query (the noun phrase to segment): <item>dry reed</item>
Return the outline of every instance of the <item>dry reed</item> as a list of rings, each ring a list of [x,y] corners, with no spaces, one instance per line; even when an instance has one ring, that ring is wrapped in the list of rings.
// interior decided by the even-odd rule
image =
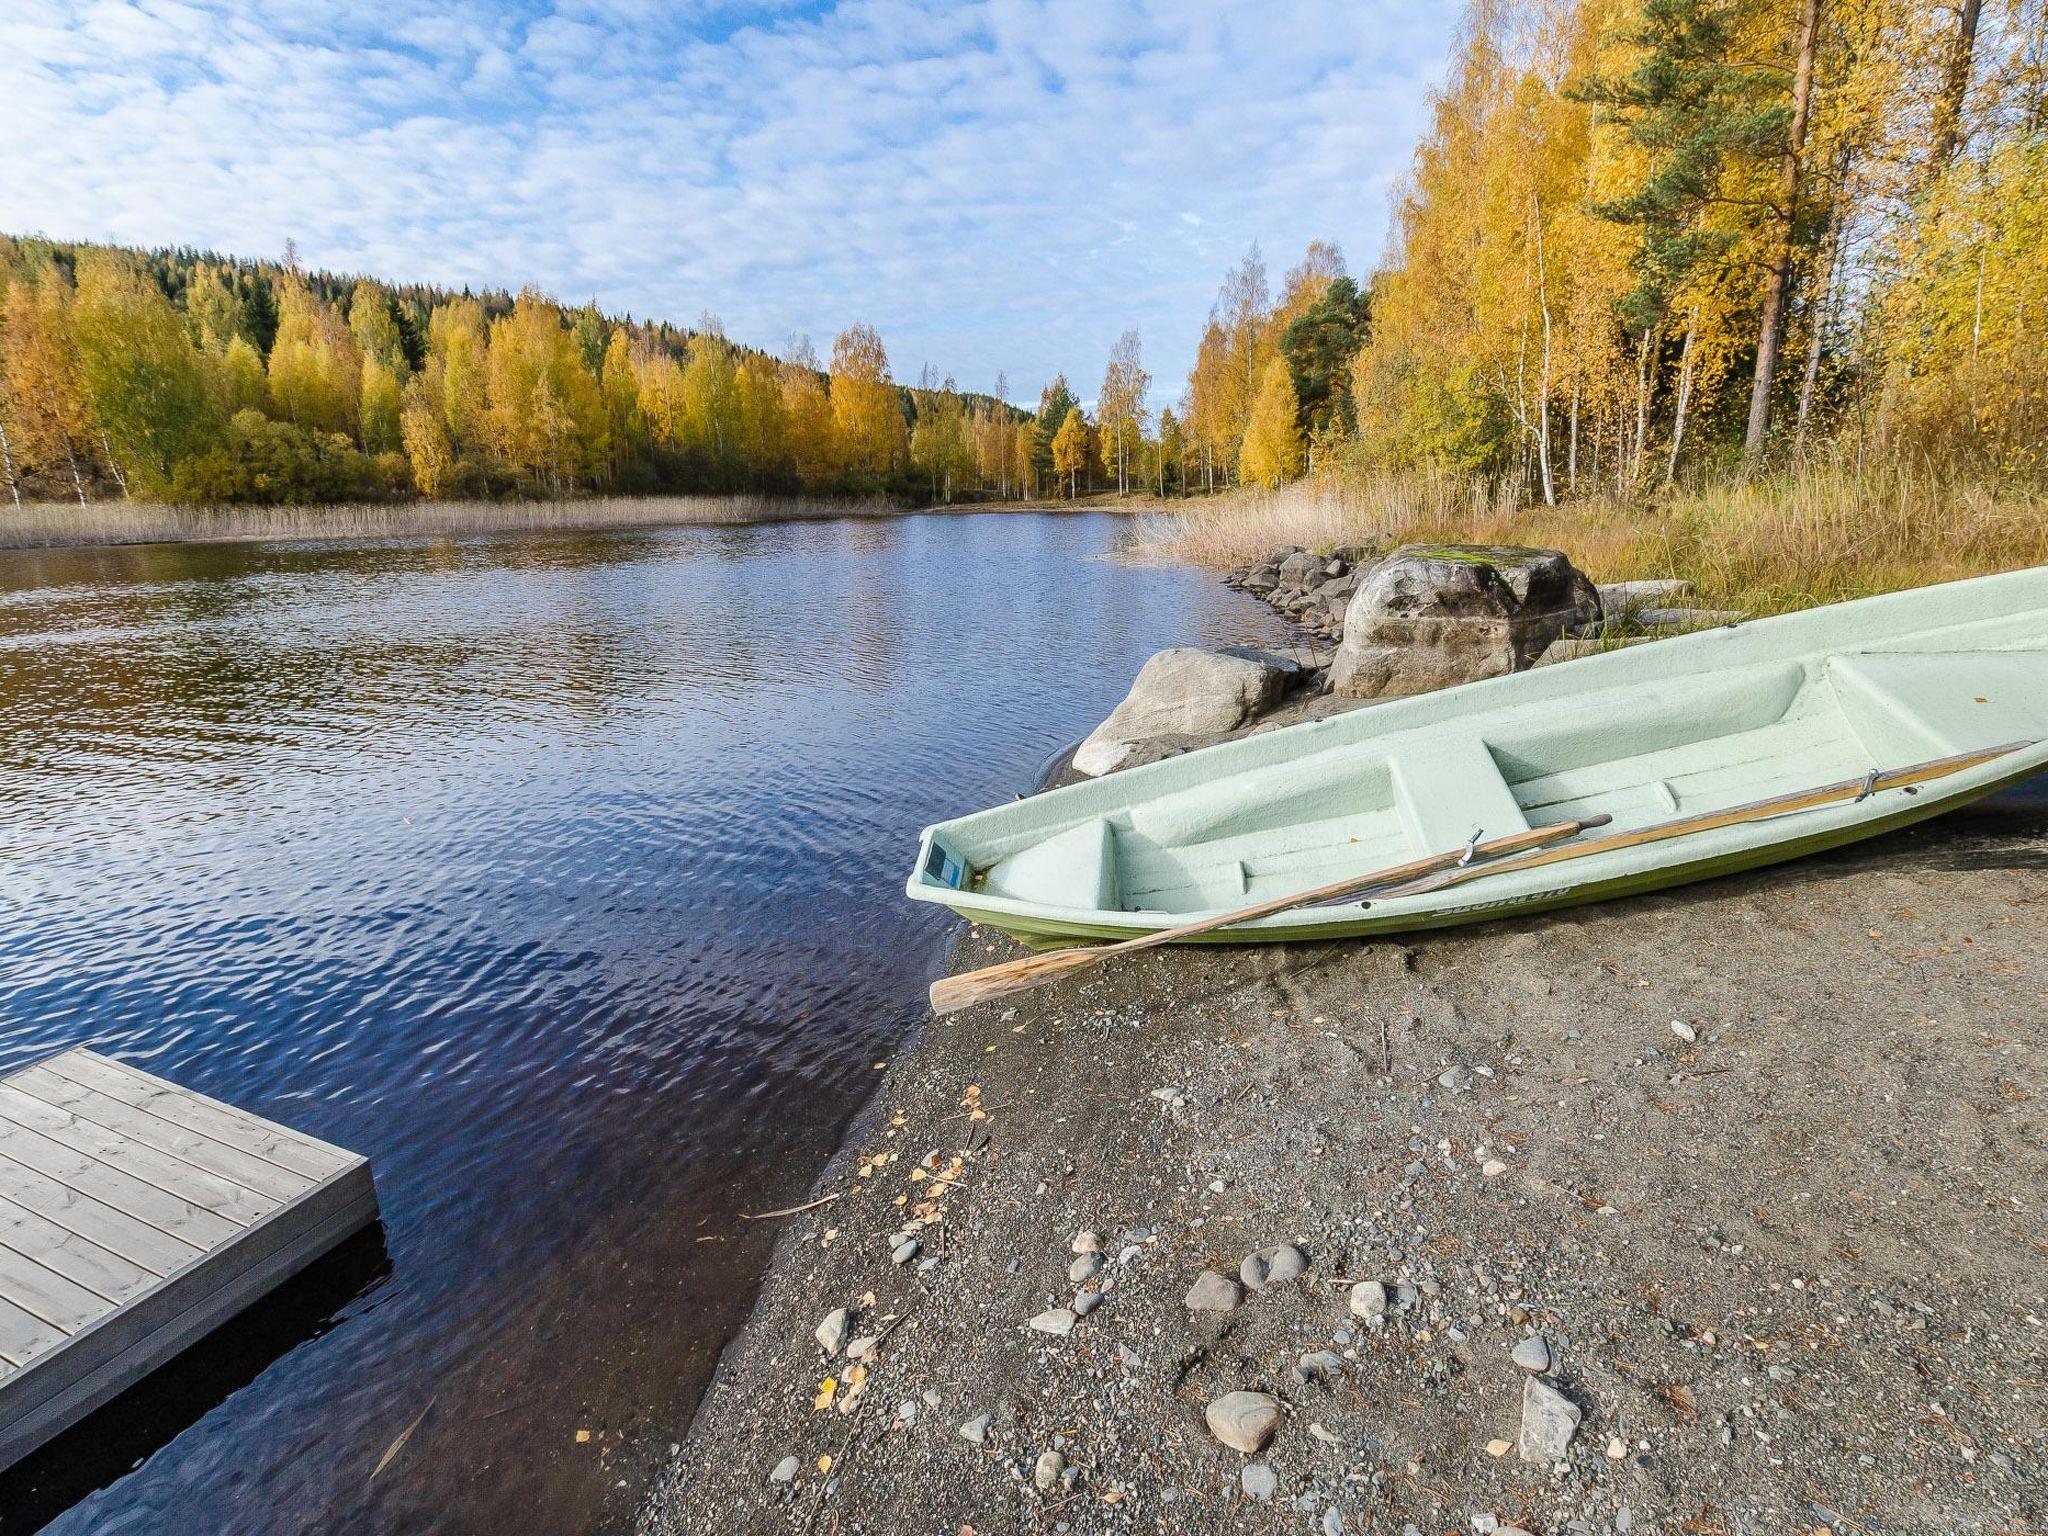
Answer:
[[[880,500],[783,498],[753,495],[653,496],[528,502],[428,501],[297,506],[196,507],[110,500],[81,507],[75,501],[31,502],[18,509],[0,503],[0,548],[197,541],[354,539],[451,536],[500,531],[591,530],[690,524],[732,524],[893,515],[902,510]]]
[[[1387,540],[1521,544],[1562,549],[1598,581],[1671,576],[1693,582],[1697,601],[1761,614],[2048,562],[2048,494],[2038,489],[1955,481],[1902,465],[1877,467],[1830,463],[1746,480],[1676,489],[1649,505],[1583,498],[1552,507],[1523,505],[1481,482],[1440,474],[1320,477],[1271,492],[1237,493],[1150,520],[1144,532],[1147,554],[1225,568],[1249,563],[1288,543],[1314,549]]]

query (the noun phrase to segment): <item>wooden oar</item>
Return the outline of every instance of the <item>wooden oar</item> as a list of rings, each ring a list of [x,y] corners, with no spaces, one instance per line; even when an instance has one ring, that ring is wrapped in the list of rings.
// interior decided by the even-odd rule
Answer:
[[[1381,894],[1402,897],[1445,889],[1480,877],[1519,871],[1834,804],[1849,800],[1860,800],[1887,789],[1906,788],[1953,774],[2037,744],[2021,741],[1844,780],[1816,788],[1770,797],[1721,810],[1702,813],[1575,844],[1492,861],[1486,865],[1452,869],[1417,880]]]
[[[995,997],[1029,989],[1068,971],[1096,964],[1113,956],[1177,941],[1292,909],[1397,886],[1433,872],[1543,846],[1611,821],[1603,814],[1527,830],[1372,872],[1108,945],[1061,949],[938,980],[929,991],[934,1012],[947,1013]]]

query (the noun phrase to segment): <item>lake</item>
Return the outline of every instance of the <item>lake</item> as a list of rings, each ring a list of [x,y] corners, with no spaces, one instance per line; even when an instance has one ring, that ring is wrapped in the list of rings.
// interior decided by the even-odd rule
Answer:
[[[384,1231],[333,1260],[96,1425],[0,1484],[0,1532],[149,1533],[598,1530],[623,1524],[745,1314],[775,1234],[737,1217],[795,1202],[918,1018],[953,921],[900,895],[921,825],[1019,793],[1114,704],[1145,656],[1166,645],[1285,640],[1278,616],[1203,572],[1106,560],[1130,525],[1103,515],[1011,514],[368,543],[179,545],[0,554],[0,1072],[81,1043],[373,1158]]]

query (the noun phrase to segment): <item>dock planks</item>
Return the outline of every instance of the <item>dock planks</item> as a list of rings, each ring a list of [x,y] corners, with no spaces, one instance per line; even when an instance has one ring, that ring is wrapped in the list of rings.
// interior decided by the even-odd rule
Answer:
[[[0,1469],[10,1465],[147,1374],[377,1217],[376,1199],[368,1160],[87,1050],[78,1048],[0,1078]]]

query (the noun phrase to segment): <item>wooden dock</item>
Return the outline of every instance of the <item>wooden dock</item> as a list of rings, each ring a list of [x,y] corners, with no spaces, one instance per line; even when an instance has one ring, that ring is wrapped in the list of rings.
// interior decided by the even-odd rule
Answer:
[[[376,1218],[376,1200],[368,1160],[80,1048],[0,1078],[0,1469],[10,1465],[132,1384]]]

